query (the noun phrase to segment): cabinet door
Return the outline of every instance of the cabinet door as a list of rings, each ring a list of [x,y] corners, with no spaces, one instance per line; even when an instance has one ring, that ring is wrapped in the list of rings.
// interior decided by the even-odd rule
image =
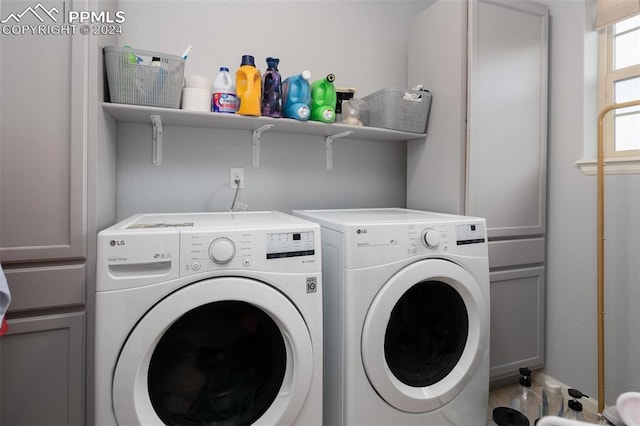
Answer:
[[[84,343],[83,339],[85,319],[84,312],[17,319],[9,321],[9,332],[0,339],[0,425],[81,425],[83,421],[83,389]]]
[[[463,1],[436,0],[413,19],[411,26],[411,34],[408,45],[408,74],[409,88],[421,84],[433,94],[433,100],[430,110],[426,139],[411,140],[407,142],[407,207],[460,214],[464,214],[465,188],[466,95],[467,4]]]
[[[533,235],[542,235],[545,229],[547,106],[548,7],[534,3],[515,1],[470,1],[468,82],[467,187],[466,214],[487,218],[488,238]]]
[[[492,379],[496,379],[517,373],[519,367],[527,366],[533,368],[542,366],[544,362],[544,267],[536,267],[493,272],[491,274],[491,314],[490,347],[490,374]]]
[[[32,35],[26,24],[39,25],[44,29],[62,25],[64,10],[85,10],[84,2],[41,0],[34,13],[33,4],[19,0],[2,0],[0,11],[3,18],[12,16],[19,20],[19,24],[11,27],[28,32],[0,36],[0,157],[0,260],[7,262],[49,259],[81,258],[85,256],[85,176],[84,168],[86,97],[86,49],[88,36],[55,34]],[[43,22],[37,20],[35,12],[40,12]],[[28,7],[29,13],[22,14]]]

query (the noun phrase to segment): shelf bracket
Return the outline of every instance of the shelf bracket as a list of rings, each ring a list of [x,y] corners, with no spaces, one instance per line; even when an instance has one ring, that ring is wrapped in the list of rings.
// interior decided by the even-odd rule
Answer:
[[[152,140],[153,144],[153,165],[160,165],[162,162],[162,132],[163,134],[162,121],[160,115],[149,115],[152,122],[153,132]]]
[[[269,129],[275,125],[273,124],[266,124],[254,130],[253,131],[253,145],[252,162],[254,168],[258,168],[260,164],[260,155],[261,135],[263,132]]]
[[[330,172],[333,168],[333,143],[335,139],[342,138],[351,135],[354,131],[346,131],[341,133],[340,133],[326,137],[326,169]]]

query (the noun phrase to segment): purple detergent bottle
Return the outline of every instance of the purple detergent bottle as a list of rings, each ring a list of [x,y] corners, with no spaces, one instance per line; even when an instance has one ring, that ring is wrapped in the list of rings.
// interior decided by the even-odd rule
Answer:
[[[263,90],[262,97],[262,115],[270,117],[278,118],[282,117],[282,107],[283,101],[281,76],[277,68],[280,59],[269,57],[266,59],[267,65],[267,69],[263,76],[263,82],[262,86]]]

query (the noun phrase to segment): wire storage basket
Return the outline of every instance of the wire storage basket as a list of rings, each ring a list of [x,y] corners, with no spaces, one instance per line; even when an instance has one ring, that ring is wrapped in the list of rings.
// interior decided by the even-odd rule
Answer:
[[[139,105],[173,108],[179,108],[182,88],[184,83],[184,72],[185,60],[178,56],[163,53],[134,49],[125,47],[105,46],[104,53],[109,91],[111,102]]]
[[[427,124],[431,101],[431,93],[426,90],[415,90],[399,88],[385,88],[363,98],[369,108],[369,126],[416,133],[426,133]]]

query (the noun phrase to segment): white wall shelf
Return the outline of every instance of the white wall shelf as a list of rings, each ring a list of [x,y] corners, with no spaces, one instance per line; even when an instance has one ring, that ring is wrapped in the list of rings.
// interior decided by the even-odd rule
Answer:
[[[253,117],[229,114],[187,111],[175,109],[112,103],[104,102],[102,107],[119,122],[141,123],[153,125],[157,129],[169,125],[194,127],[252,131],[253,155],[253,166],[258,168],[260,160],[260,139],[263,132],[269,132],[317,136],[325,138],[327,149],[327,169],[332,170],[332,145],[334,140],[341,137],[362,140],[396,142],[424,138],[425,134],[407,132],[370,127],[355,126],[338,123],[324,123],[312,121],[304,122],[292,119],[283,118]],[[155,131],[153,136],[154,153],[162,153],[162,138],[160,129],[160,136]],[[161,164],[161,157],[154,155],[154,164]]]

